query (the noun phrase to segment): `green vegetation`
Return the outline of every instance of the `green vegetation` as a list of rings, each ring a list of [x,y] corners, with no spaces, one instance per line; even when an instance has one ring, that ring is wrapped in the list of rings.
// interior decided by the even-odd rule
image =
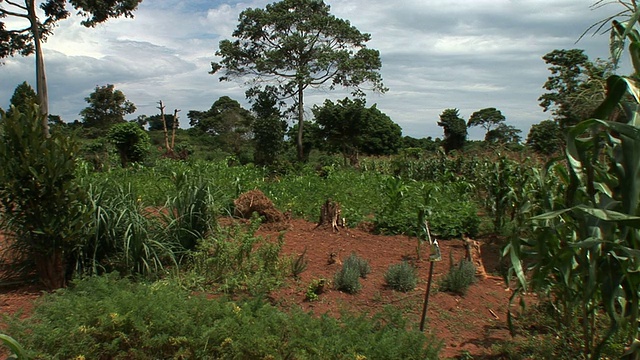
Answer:
[[[336,289],[344,291],[350,294],[356,294],[362,287],[359,280],[361,278],[365,278],[371,271],[369,263],[364,259],[361,258],[354,253],[352,253],[349,257],[344,260],[341,270],[336,273],[334,277],[334,285]]]
[[[388,286],[395,290],[405,292],[413,290],[417,283],[418,279],[415,268],[407,262],[405,260],[403,263],[391,265],[385,273],[384,278]]]
[[[461,259],[456,265],[451,254],[450,253],[450,265],[447,274],[440,280],[439,287],[439,291],[446,291],[464,295],[468,289],[470,285],[476,282],[476,268],[472,261],[465,259]]]
[[[132,282],[114,275],[77,280],[71,287],[45,296],[39,303],[31,317],[25,320],[11,319],[8,331],[22,342],[29,355],[41,358],[57,358],[118,359],[127,358],[264,359],[312,358],[333,359],[359,354],[370,359],[436,359],[440,346],[436,340],[415,330],[407,330],[407,323],[394,311],[390,310],[372,317],[345,315],[339,320],[326,316],[316,317],[296,311],[286,314],[259,300],[233,301],[224,298],[211,300],[188,292],[169,281],[161,281],[148,284]]]

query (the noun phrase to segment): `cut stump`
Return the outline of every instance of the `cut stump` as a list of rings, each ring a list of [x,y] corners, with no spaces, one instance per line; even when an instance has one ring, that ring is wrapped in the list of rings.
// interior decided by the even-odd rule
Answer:
[[[321,207],[321,213],[319,222],[315,228],[321,227],[326,228],[330,227],[334,232],[339,232],[339,227],[345,227],[345,222],[343,218],[341,218],[341,211],[340,204],[331,200],[332,199],[328,199]]]

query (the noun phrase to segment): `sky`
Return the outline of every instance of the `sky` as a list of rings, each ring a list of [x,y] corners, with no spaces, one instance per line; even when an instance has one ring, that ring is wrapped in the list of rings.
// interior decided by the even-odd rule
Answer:
[[[506,118],[507,123],[521,130],[524,139],[531,125],[552,117],[539,106],[538,98],[545,92],[542,86],[550,74],[542,56],[555,49],[583,48],[591,60],[608,57],[608,34],[589,33],[578,42],[581,35],[593,24],[622,10],[621,5],[613,3],[593,10],[593,0],[325,0],[336,17],[347,20],[362,32],[372,34],[366,47],[379,50],[382,62],[381,76],[388,92],[384,94],[367,93],[367,106],[375,105],[403,128],[403,136],[442,138],[444,132],[437,124],[440,114],[447,108],[457,108],[466,121],[474,111],[490,107],[498,108]],[[243,80],[220,82],[217,75],[209,75],[220,40],[232,38],[240,12],[248,8],[263,8],[274,0],[227,1],[220,0],[143,0],[132,19],[113,19],[94,28],[83,28],[77,15],[62,21],[43,46],[50,94],[50,113],[60,115],[65,122],[80,120],[80,111],[88,105],[85,99],[98,86],[112,84],[137,106],[137,111],[127,119],[158,114],[158,101],[163,100],[167,114],[178,108],[182,127],[189,127],[187,115],[189,110],[207,110],[220,96],[229,96],[248,108]],[[35,88],[35,57],[7,57],[0,66],[0,107],[7,108],[16,85],[26,81]],[[320,89],[305,93],[306,118],[313,118],[310,109],[314,104],[321,105],[325,99],[337,100],[348,96],[349,91]],[[471,129],[469,139],[483,139],[483,129]]]

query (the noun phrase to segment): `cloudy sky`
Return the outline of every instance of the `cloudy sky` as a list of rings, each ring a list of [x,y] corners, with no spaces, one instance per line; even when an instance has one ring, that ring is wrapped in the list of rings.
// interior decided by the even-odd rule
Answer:
[[[592,24],[623,9],[617,3],[596,10],[589,8],[596,0],[325,0],[331,7],[331,13],[373,36],[367,46],[380,51],[383,65],[382,72],[384,84],[391,90],[383,95],[368,94],[367,105],[375,105],[402,127],[404,135],[416,137],[442,137],[442,130],[437,124],[439,114],[446,108],[458,108],[465,121],[475,111],[488,107],[500,108],[509,123],[522,130],[525,138],[531,125],[550,117],[539,107],[537,99],[543,92],[542,86],[550,74],[541,56],[555,49],[583,48],[591,59],[608,57],[608,35],[587,36],[576,43],[581,34]],[[169,112],[180,108],[182,127],[188,127],[188,110],[206,110],[221,96],[230,96],[247,106],[242,82],[219,82],[217,76],[208,75],[220,39],[230,39],[241,11],[249,7],[262,8],[274,0],[144,0],[132,19],[116,19],[95,28],[83,28],[76,17],[62,21],[44,47],[52,114],[59,114],[66,122],[80,119],[79,113],[87,104],[84,99],[98,86],[113,84],[139,109],[129,118],[160,113],[156,103],[162,99]],[[0,106],[6,108],[16,86],[26,80],[35,88],[34,57],[5,59],[0,68]],[[320,104],[327,98],[334,100],[347,96],[345,91],[316,91],[306,94],[306,105]],[[476,140],[485,134],[475,130],[470,136]]]

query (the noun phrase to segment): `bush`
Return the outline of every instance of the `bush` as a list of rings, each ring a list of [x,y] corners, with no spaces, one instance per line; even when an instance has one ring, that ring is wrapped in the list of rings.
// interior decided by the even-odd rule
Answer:
[[[353,252],[348,258],[344,260],[342,268],[334,277],[334,282],[336,289],[344,291],[348,293],[353,294],[357,292],[361,289],[360,278],[365,278],[371,271],[369,263],[365,260],[359,257]]]
[[[45,296],[34,309],[32,317],[22,320],[17,317],[10,318],[8,332],[28,350],[29,355],[39,358],[79,359],[338,359],[354,353],[369,359],[437,359],[440,345],[432,337],[415,330],[407,330],[407,324],[400,312],[391,310],[372,316],[343,314],[339,320],[326,316],[316,317],[295,309],[289,315],[261,301],[232,302],[224,298],[209,300],[202,296],[196,296],[167,281],[146,284],[136,283],[112,275],[105,277],[95,277],[77,281],[72,287]]]
[[[85,225],[89,220],[86,195],[76,180],[76,155],[79,147],[74,140],[60,133],[55,133],[45,138],[43,122],[44,116],[36,105],[23,113],[12,107],[11,117],[2,112],[0,126],[0,208],[2,212],[0,219],[0,228],[13,235],[14,253],[24,255],[34,261],[40,280],[50,289],[62,287],[66,284],[67,265],[70,255],[85,238]]]
[[[390,266],[387,271],[384,275],[385,280],[388,286],[395,290],[399,291],[406,292],[410,291],[414,289],[417,283],[417,277],[415,268],[405,261],[399,264],[395,264]]]
[[[470,261],[466,259],[462,259],[457,265],[454,265],[452,257],[450,257],[451,262],[449,270],[445,277],[441,281],[439,286],[441,291],[447,291],[457,293],[461,295],[464,295],[471,284],[475,283],[476,279],[475,275],[476,271],[475,265]]]

